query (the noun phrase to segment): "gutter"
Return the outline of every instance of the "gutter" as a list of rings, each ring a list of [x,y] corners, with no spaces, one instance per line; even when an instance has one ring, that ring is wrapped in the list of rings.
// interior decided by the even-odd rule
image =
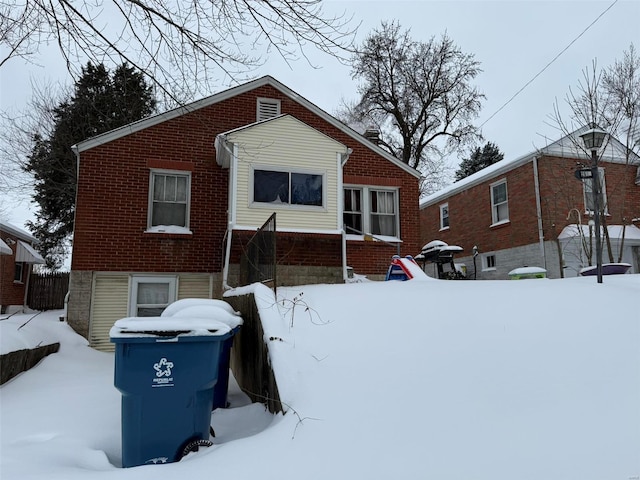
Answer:
[[[541,258],[544,268],[547,269],[546,258],[544,243],[544,239],[543,222],[541,209],[540,190],[538,166],[538,156],[534,156],[532,161],[534,174],[534,182],[536,205],[536,212],[538,228],[538,233],[539,243]]]

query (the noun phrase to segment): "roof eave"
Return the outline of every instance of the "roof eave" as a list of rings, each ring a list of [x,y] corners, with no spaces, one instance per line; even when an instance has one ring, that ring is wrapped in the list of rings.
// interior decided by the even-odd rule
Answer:
[[[359,133],[341,122],[305,98],[301,96],[274,78],[269,75],[223,91],[205,98],[160,114],[140,120],[80,142],[72,147],[77,154],[90,149],[167,121],[247,92],[265,85],[269,85],[280,91],[285,95],[299,103],[347,135],[405,171],[420,179],[421,174],[378,146],[369,141]]]

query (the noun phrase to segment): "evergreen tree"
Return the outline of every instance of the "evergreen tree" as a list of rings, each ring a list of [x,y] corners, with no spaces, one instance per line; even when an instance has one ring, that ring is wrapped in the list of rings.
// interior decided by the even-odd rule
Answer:
[[[81,141],[140,119],[154,112],[156,104],[152,89],[145,81],[143,74],[124,64],[116,68],[112,75],[102,64],[96,66],[89,63],[82,70],[82,75],[75,84],[73,94],[53,109],[54,126],[50,134],[45,136],[39,133],[33,134],[33,146],[23,170],[34,176],[34,202],[39,206],[35,221],[27,225],[40,243],[39,249],[47,262],[47,268],[54,269],[59,268],[64,260],[66,243],[73,230],[77,173],[76,158],[70,147]]]
[[[504,154],[500,152],[499,148],[491,142],[487,142],[482,149],[480,147],[476,147],[468,158],[463,159],[458,169],[455,174],[456,182],[475,173],[491,165],[500,161],[504,158]]]

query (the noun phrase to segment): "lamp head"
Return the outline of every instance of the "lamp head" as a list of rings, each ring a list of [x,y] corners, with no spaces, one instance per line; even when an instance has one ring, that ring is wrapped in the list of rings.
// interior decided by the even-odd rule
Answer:
[[[591,151],[598,150],[602,145],[607,134],[606,132],[598,128],[592,128],[579,136],[583,141],[585,145],[586,149]]]

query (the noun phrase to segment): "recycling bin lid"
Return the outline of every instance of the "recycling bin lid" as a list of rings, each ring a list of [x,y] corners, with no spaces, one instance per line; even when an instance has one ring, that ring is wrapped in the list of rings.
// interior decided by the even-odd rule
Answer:
[[[185,317],[180,316],[170,317],[128,317],[116,321],[110,331],[110,336],[112,340],[124,339],[135,337],[183,337],[224,336],[231,333],[232,329],[227,323],[211,318]]]

